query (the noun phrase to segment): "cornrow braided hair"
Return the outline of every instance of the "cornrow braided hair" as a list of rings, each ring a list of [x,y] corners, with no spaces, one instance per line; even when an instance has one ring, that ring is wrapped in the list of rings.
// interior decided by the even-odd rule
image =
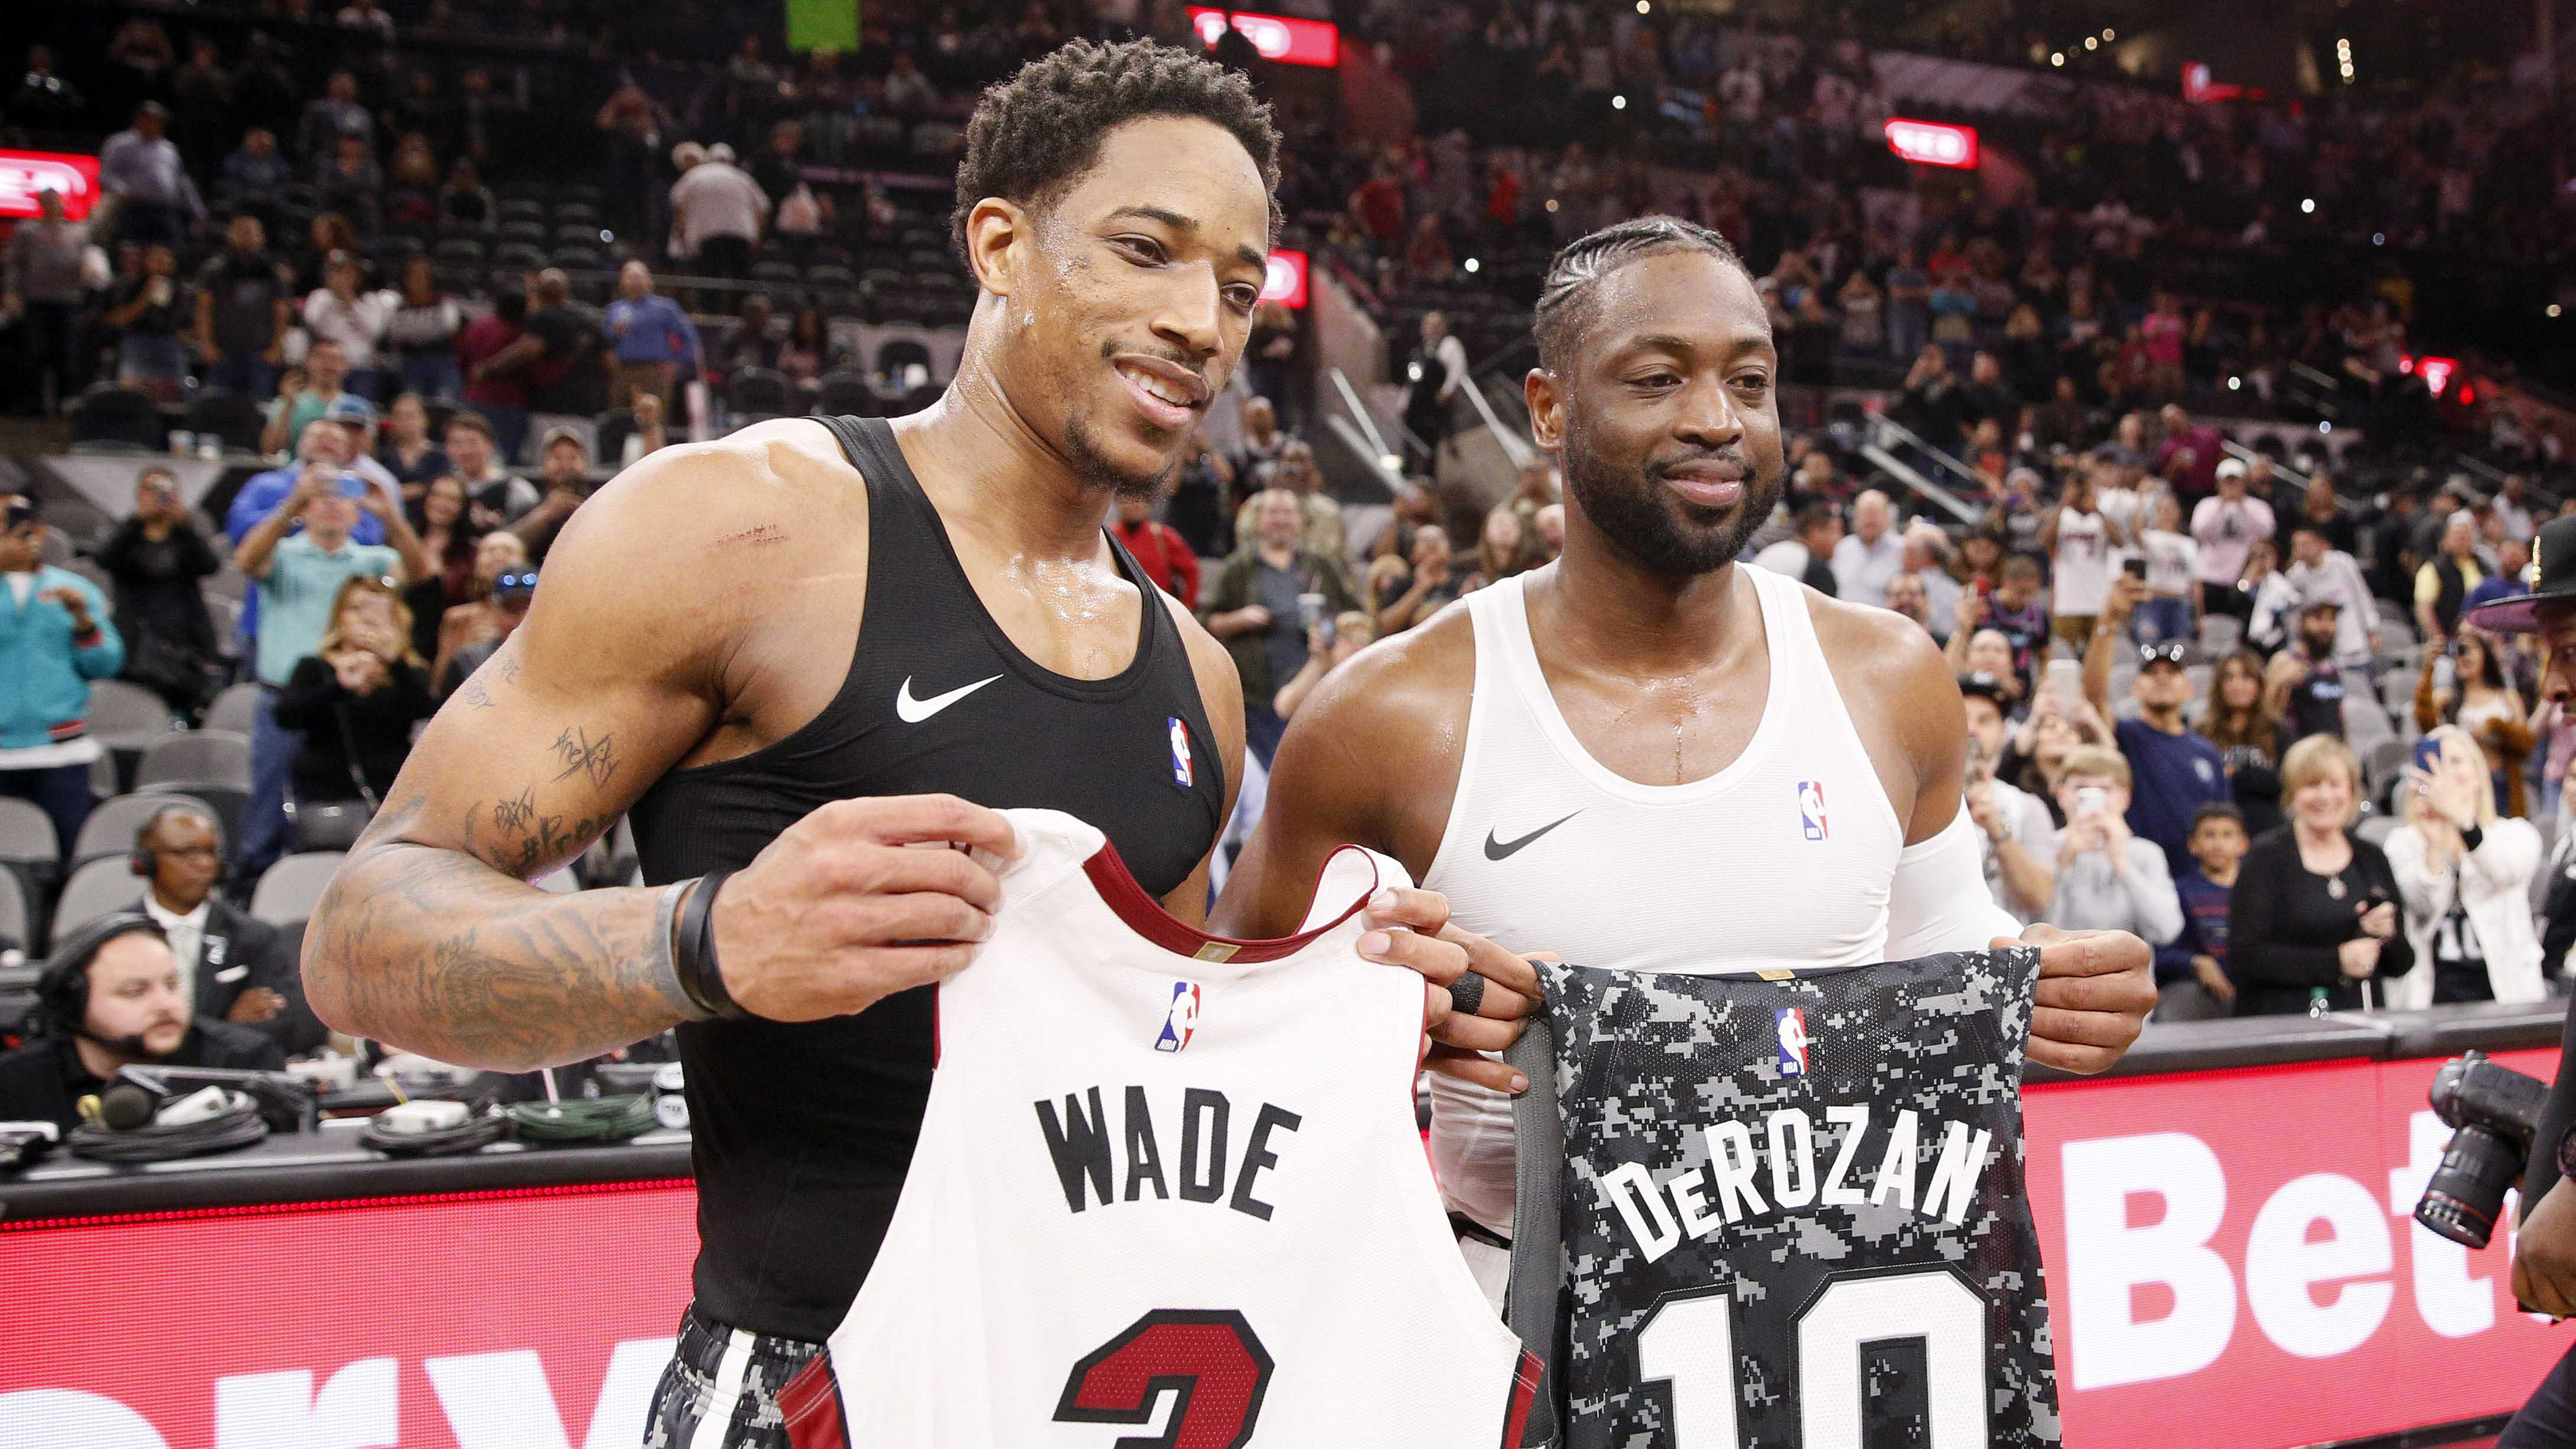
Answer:
[[[1545,278],[1535,312],[1535,332],[1542,366],[1553,371],[1585,309],[1584,304],[1600,279],[1645,256],[1676,250],[1703,251],[1743,270],[1745,265],[1734,247],[1718,232],[1674,216],[1657,214],[1635,218],[1607,227],[1571,242],[1557,253]]]
[[[1280,224],[1277,193],[1281,139],[1268,106],[1257,99],[1245,77],[1186,50],[1147,41],[1108,43],[1076,40],[1022,67],[1013,77],[985,90],[967,126],[950,237],[961,258],[965,254],[967,219],[980,200],[995,196],[1029,208],[1080,177],[1096,162],[1104,137],[1123,123],[1146,117],[1175,116],[1202,119],[1223,128],[1241,142],[1256,164],[1269,197],[1270,227],[1274,238]]]

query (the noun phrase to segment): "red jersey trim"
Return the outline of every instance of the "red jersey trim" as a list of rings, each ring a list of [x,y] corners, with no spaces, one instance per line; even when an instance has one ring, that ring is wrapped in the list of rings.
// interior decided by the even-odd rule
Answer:
[[[789,1449],[848,1449],[844,1417],[828,1349],[809,1360],[779,1393],[778,1402]]]
[[[1543,1376],[1543,1364],[1535,1354],[1524,1348],[1515,1374],[1511,1397],[1499,1449],[1520,1449],[1527,1420]]]
[[[1170,952],[1204,961],[1261,962],[1287,957],[1356,915],[1375,891],[1375,882],[1339,915],[1303,934],[1271,940],[1246,940],[1209,934],[1176,919],[1137,883],[1112,846],[1106,843],[1084,862],[1084,868],[1099,896],[1123,922],[1146,940]],[[1319,885],[1337,850],[1318,871],[1309,898]]]

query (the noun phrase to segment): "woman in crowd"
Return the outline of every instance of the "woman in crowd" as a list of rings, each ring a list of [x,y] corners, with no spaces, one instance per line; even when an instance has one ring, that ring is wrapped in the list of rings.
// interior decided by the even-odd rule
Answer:
[[[106,325],[119,331],[115,380],[164,404],[179,402],[189,374],[188,354],[179,338],[192,328],[195,311],[194,290],[176,274],[176,254],[170,247],[156,242],[142,251],[140,271],[118,283],[105,316]]]
[[[145,468],[137,479],[135,508],[98,551],[97,560],[113,581],[114,620],[125,642],[125,661],[120,677],[154,690],[178,713],[193,716],[210,695],[220,652],[200,581],[218,571],[222,562],[179,498],[171,470],[158,465]]]
[[[430,480],[450,472],[452,464],[444,451],[430,436],[430,417],[421,395],[411,390],[398,395],[387,410],[388,432],[375,451],[375,460],[397,479],[406,503],[418,504]]]
[[[438,219],[440,179],[433,153],[425,136],[415,132],[404,135],[398,142],[388,176],[383,215],[387,223],[398,228],[434,227]]]
[[[2388,1006],[2403,1009],[2466,1001],[2538,1002],[2546,996],[2530,893],[2544,848],[2539,833],[2528,821],[2498,814],[2493,783],[2480,745],[2457,725],[2441,725],[2424,737],[2438,746],[2429,768],[2411,769],[2400,791],[2402,824],[2388,836],[2385,848],[2403,904],[2416,964],[2388,987]]]
[[[303,322],[314,340],[338,343],[347,359],[348,371],[342,387],[350,394],[373,401],[377,394],[378,351],[398,302],[391,291],[362,291],[363,265],[353,252],[333,253],[324,266],[324,286],[309,295],[302,310]]]
[[[1506,503],[1489,510],[1482,526],[1476,553],[1476,567],[1461,587],[1460,593],[1473,592],[1524,571],[1531,563],[1527,534],[1517,513]]]
[[[2429,734],[2438,724],[2457,724],[2478,743],[2489,765],[2504,814],[2520,819],[2528,813],[2523,767],[2534,742],[2529,713],[2509,679],[2495,636],[2463,623],[2449,648],[2452,682],[2443,684],[2438,666],[2427,664],[2420,677],[2414,705],[2417,727]]]
[[[460,301],[440,290],[433,262],[426,254],[414,254],[404,261],[398,298],[386,325],[384,338],[400,372],[402,389],[429,400],[453,403],[458,399],[463,382],[453,345],[466,320]]]
[[[2053,691],[2043,689],[2037,694],[2027,716],[2012,734],[1993,775],[2037,798],[2049,812],[2054,826],[2063,829],[2067,821],[2056,796],[2068,756],[2080,748],[2115,748],[2112,732],[2089,703],[2079,700],[2070,706]]]
[[[798,307],[792,317],[787,337],[778,349],[775,366],[790,381],[809,394],[817,390],[820,375],[831,366],[831,349],[827,325],[820,310],[811,304]]]
[[[409,751],[414,725],[434,712],[426,669],[411,644],[411,617],[393,586],[383,579],[363,576],[345,580],[334,598],[331,620],[315,654],[299,661],[275,700],[274,711],[280,726],[304,732],[305,742],[292,765],[291,794],[299,806],[364,801],[370,808],[383,799]]]
[[[403,598],[413,616],[412,637],[414,651],[428,658],[438,653],[439,631],[447,610],[475,598],[482,530],[476,528],[464,483],[453,475],[443,474],[430,480],[409,510],[428,554],[439,563],[439,572],[410,585]]]
[[[2214,672],[2209,703],[2198,730],[2219,751],[2249,838],[2260,836],[2282,824],[2280,764],[2284,721],[2268,707],[2263,686],[2264,660],[2252,649],[2237,648],[2221,659]]]
[[[2413,948],[2399,921],[2399,890],[2387,855],[2350,830],[2359,802],[2359,769],[2347,745],[2332,735],[2312,735],[2292,746],[2280,769],[2289,823],[2257,838],[2247,852],[2230,895],[2230,978],[2238,985],[2238,1014],[2311,1014],[2381,1005],[2371,982],[2401,977],[2414,967]]]
[[[449,606],[440,618],[432,678],[445,691],[456,654],[471,645],[505,638],[517,622],[504,600],[495,597],[501,578],[527,571],[528,559],[525,543],[514,533],[498,530],[485,534],[477,544],[466,600]],[[524,599],[518,601],[518,612],[524,614]]]

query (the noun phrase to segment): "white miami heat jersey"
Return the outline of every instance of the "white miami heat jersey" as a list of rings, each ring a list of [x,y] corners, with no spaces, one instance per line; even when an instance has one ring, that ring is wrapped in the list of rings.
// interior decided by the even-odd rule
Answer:
[[[1212,938],[1172,919],[1134,883],[1098,830],[1056,811],[1008,811],[1025,850],[1002,873],[996,935],[938,994],[938,1063],[916,1152],[884,1246],[822,1362],[781,1398],[797,1441],[897,1449],[1104,1449],[1147,1442],[1182,1449],[1493,1449],[1517,1445],[1538,1368],[1497,1320],[1460,1260],[1430,1173],[1412,1109],[1425,994],[1419,976],[1357,955],[1361,905],[1378,886],[1410,884],[1401,865],[1356,847],[1335,854],[1319,877],[1305,934],[1267,943]]]

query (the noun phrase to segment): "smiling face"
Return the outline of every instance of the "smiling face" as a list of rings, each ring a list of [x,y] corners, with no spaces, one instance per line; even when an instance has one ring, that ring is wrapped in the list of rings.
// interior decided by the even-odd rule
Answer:
[[[1537,444],[1561,452],[1570,502],[1583,527],[1654,574],[1673,580],[1713,572],[1733,559],[1776,504],[1783,485],[1784,458],[1774,391],[1777,360],[1763,302],[1742,267],[1706,251],[1675,249],[1646,255],[1598,278],[1557,368],[1534,370],[1526,384]]]
[[[1014,412],[1090,486],[1151,494],[1178,468],[1212,397],[1228,381],[1240,356],[1264,280],[1270,233],[1270,196],[1252,156],[1230,132],[1206,120],[1157,115],[1125,123],[1105,135],[1092,168],[1027,209],[989,197],[967,222],[968,250],[984,289],[975,323],[992,371]]]

